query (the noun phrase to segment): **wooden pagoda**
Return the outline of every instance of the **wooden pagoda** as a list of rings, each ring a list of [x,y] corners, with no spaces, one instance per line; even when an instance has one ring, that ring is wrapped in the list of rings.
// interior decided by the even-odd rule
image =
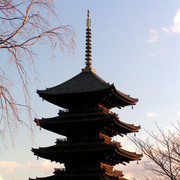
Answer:
[[[67,137],[66,140],[57,139],[55,145],[36,149],[32,149],[33,153],[37,156],[57,162],[64,163],[65,167],[64,169],[55,169],[54,175],[48,177],[38,178],[35,179],[48,180],[125,180],[121,171],[114,170],[113,166],[120,163],[124,164],[130,161],[139,160],[141,159],[142,155],[124,150],[118,142],[114,142],[111,138],[116,135],[121,135],[139,131],[140,127],[120,121],[117,115],[109,110],[114,107],[121,108],[130,105],[135,105],[138,100],[131,97],[117,90],[113,84],[109,84],[99,77],[91,66],[91,33],[89,11],[88,12],[86,35],[86,65],[82,72],[71,79],[57,86],[43,90],[38,90],[37,93],[45,100],[58,106],[66,109],[66,111],[59,111],[58,116],[50,118],[35,119],[36,124],[45,129]]]

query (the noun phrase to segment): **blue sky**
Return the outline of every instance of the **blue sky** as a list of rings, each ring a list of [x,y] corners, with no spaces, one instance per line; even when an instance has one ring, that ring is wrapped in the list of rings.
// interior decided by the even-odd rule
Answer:
[[[171,123],[176,124],[180,116],[180,48],[180,0],[153,0],[149,1],[139,0],[125,0],[127,1],[117,0],[110,1],[106,0],[93,0],[89,1],[83,0],[56,1],[56,9],[62,25],[70,25],[74,28],[76,46],[73,53],[63,53],[56,49],[55,54],[55,60],[51,61],[51,53],[47,46],[37,48],[36,68],[38,69],[40,81],[36,81],[32,76],[30,87],[30,91],[32,99],[32,106],[39,118],[55,116],[58,111],[58,107],[41,100],[36,93],[36,89],[43,89],[57,85],[65,81],[79,73],[84,66],[86,17],[87,9],[90,9],[91,14],[92,36],[92,54],[93,58],[92,65],[98,75],[108,82],[114,83],[117,89],[140,100],[132,110],[130,106],[120,110],[115,109],[122,121],[137,125],[141,125],[142,129],[136,136],[146,138],[145,129],[156,131],[154,122],[157,122],[163,129],[171,128]],[[8,149],[3,149],[0,155],[0,180],[15,180],[28,179],[28,177],[44,176],[51,175],[54,167],[60,166],[43,159],[36,160],[31,151],[31,147],[48,146],[53,145],[58,135],[44,130],[39,131],[39,128],[35,128],[35,132],[34,141],[32,141],[31,135],[26,127],[20,125],[15,140],[15,147],[12,147],[7,137],[7,143]],[[124,174],[132,179],[134,173],[142,168],[134,164],[126,166],[126,170]],[[123,146],[131,149],[132,143],[121,139]],[[20,103],[24,101],[19,93],[16,93],[16,101]],[[55,26],[59,25],[57,21],[52,20],[52,24]],[[8,69],[13,75],[13,69],[9,65]],[[21,111],[22,119],[27,117]],[[28,118],[23,120],[28,122]]]

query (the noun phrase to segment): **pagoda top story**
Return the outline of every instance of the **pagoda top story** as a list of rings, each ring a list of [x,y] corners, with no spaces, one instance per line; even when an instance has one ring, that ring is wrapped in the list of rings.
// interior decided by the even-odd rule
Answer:
[[[94,98],[94,94],[98,95],[98,99],[97,103],[101,102],[105,107],[110,108],[117,107],[119,108],[130,105],[135,105],[138,100],[138,99],[133,98],[119,91],[115,88],[114,84],[110,84],[106,82],[97,75],[91,65],[92,64],[91,37],[91,27],[90,29],[91,22],[89,16],[89,10],[88,12],[87,24],[86,33],[86,59],[85,57],[86,62],[85,63],[86,65],[84,69],[82,69],[82,72],[77,75],[69,80],[61,84],[51,88],[47,88],[44,90],[36,90],[39,95],[39,96],[48,101],[58,106],[69,109],[72,109],[73,106],[79,106],[84,105],[84,101],[83,100],[85,96],[86,98],[86,102],[88,99],[89,104],[91,104],[92,99],[94,104],[96,100]],[[105,98],[104,100],[104,98],[105,93],[108,98],[109,103],[108,104]],[[78,99],[78,105],[76,101],[74,103],[74,99],[75,95]]]

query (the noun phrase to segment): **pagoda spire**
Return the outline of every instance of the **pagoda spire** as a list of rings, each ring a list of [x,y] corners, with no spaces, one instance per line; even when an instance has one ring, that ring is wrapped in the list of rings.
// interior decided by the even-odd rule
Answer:
[[[96,71],[91,67],[92,61],[91,63],[92,59],[91,40],[91,23],[90,14],[90,10],[88,10],[87,13],[87,21],[86,36],[86,49],[85,53],[86,51],[85,58],[86,61],[85,62],[86,65],[84,69],[82,69],[82,72],[91,72],[89,71],[94,72]]]

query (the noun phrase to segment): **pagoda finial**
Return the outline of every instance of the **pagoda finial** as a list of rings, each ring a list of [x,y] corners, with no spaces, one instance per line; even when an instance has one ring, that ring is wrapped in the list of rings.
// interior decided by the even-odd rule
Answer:
[[[91,24],[90,15],[90,10],[88,10],[87,13],[87,28],[90,28]]]
[[[86,62],[85,63],[86,65],[84,69],[81,70],[84,72],[88,72],[90,71],[95,72],[95,70],[91,67],[92,61],[91,63],[92,59],[92,55],[91,44],[91,27],[90,29],[91,25],[90,12],[90,10],[88,10],[87,13],[87,21],[86,36],[86,49],[85,53],[86,51],[85,58]]]

